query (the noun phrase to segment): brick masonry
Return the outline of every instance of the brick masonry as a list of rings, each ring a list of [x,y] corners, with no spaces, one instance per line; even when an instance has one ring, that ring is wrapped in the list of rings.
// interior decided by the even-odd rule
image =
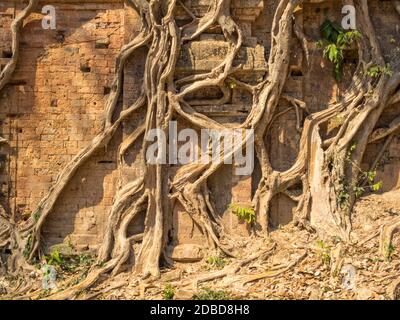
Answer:
[[[104,105],[113,77],[116,56],[122,45],[130,40],[140,26],[135,12],[118,0],[90,1],[56,0],[48,2],[55,6],[57,14],[57,30],[42,30],[40,8],[47,2],[41,2],[37,11],[29,17],[24,26],[19,64],[11,83],[2,93],[0,99],[0,128],[2,136],[10,140],[10,145],[1,147],[0,200],[15,220],[26,219],[49,189],[63,166],[99,132],[102,120]],[[121,139],[132,131],[144,115],[139,113],[126,122],[106,150],[101,150],[80,169],[59,200],[44,227],[43,234],[48,245],[69,241],[82,250],[95,249],[101,241],[106,218],[113,199],[117,179],[116,164],[116,152]],[[234,0],[233,15],[244,30],[246,41],[235,63],[243,66],[240,78],[254,83],[260,80],[267,70],[272,20],[278,1]],[[338,92],[346,87],[346,80],[338,86],[333,78],[331,66],[322,59],[320,50],[312,46],[310,65],[306,66],[299,44],[294,40],[291,70],[284,92],[304,100],[312,112],[318,111],[336,98]],[[215,201],[218,214],[222,215],[227,226],[246,236],[249,231],[226,210],[230,202],[249,202],[257,184],[260,174],[257,165],[253,176],[240,179],[232,177],[232,167],[226,166],[219,177],[210,179],[211,198]],[[176,74],[177,78],[209,70],[221,61],[227,46],[218,32],[210,32],[183,48]],[[272,166],[278,170],[286,170],[296,159],[300,136],[296,128],[296,113],[292,110],[283,115],[275,122],[266,138],[272,157]],[[399,19],[388,1],[371,1],[371,9],[384,53],[390,59],[400,45]],[[311,46],[319,37],[318,30],[326,15],[341,19],[339,1],[327,1],[322,4],[305,4],[302,22]],[[242,121],[248,112],[249,98],[243,91],[235,89],[229,102],[224,106],[194,107],[219,121],[234,123]],[[9,27],[13,18],[22,8],[21,1],[2,0],[0,4],[0,67],[4,66],[10,54],[11,38]],[[125,69],[122,108],[126,108],[134,101],[141,83],[145,53],[142,49],[129,61]],[[400,187],[400,141],[397,135],[388,150],[379,173],[385,191]],[[205,240],[181,207],[175,207],[173,214],[174,227],[173,240],[175,244],[186,243],[202,244]],[[283,194],[273,200],[270,223],[272,229],[290,222],[295,203]],[[131,165],[123,170],[126,181],[142,174],[135,165],[138,144],[126,159]],[[207,10],[207,0],[183,1],[199,15]],[[399,104],[390,108],[382,119],[380,125],[385,126],[398,112]],[[209,89],[192,99],[218,97],[218,91]],[[380,144],[369,146],[366,162],[379,152]],[[287,101],[279,102],[278,113],[288,108]],[[348,68],[343,72],[350,74],[352,66],[350,51]],[[140,224],[131,227],[130,232],[140,232]],[[176,14],[183,21],[187,18],[183,10]]]

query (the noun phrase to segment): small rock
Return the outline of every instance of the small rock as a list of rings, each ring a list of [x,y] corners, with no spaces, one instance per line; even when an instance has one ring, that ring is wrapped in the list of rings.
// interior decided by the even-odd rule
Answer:
[[[183,289],[177,289],[177,290],[174,295],[174,300],[191,300],[193,297],[195,293],[193,290]]]
[[[179,280],[181,278],[182,270],[174,270],[169,272],[168,272],[162,275],[162,281],[166,282],[170,282]]]
[[[352,265],[348,264],[342,267],[340,274],[342,275],[342,285],[345,289],[350,290],[354,289],[355,288],[356,276],[356,268]]]
[[[110,43],[110,39],[108,37],[106,38],[101,39],[97,40],[96,39],[95,46],[97,48],[105,49],[108,48],[108,47]]]
[[[362,288],[357,289],[357,300],[367,300],[371,299],[374,295],[374,292],[371,290],[365,287],[360,287]]]
[[[179,262],[196,262],[201,260],[204,258],[203,247],[200,246],[195,244],[181,244],[183,245],[178,245],[174,247],[168,247],[167,252],[167,256],[173,260]]]
[[[318,285],[311,285],[306,291],[309,295],[309,300],[319,300],[320,298],[320,289]]]

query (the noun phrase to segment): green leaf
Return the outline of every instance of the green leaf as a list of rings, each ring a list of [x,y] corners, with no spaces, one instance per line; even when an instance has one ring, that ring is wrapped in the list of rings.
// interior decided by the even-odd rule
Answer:
[[[332,34],[333,30],[331,23],[329,20],[327,20],[321,25],[320,30],[324,39],[329,40]]]
[[[359,187],[357,186],[355,187],[354,188],[355,196],[358,198],[362,196],[364,194],[365,190],[363,187]]]
[[[383,185],[382,181],[380,181],[376,183],[371,186],[371,189],[376,192],[377,191],[381,190],[381,189]]]

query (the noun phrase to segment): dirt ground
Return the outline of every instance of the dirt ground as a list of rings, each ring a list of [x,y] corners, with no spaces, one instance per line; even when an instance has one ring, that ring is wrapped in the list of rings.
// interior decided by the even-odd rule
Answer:
[[[350,243],[343,243],[340,238],[320,239],[317,235],[290,225],[283,226],[264,238],[253,236],[249,238],[239,238],[234,240],[241,255],[235,259],[224,257],[210,257],[199,263],[187,264],[177,264],[172,268],[163,268],[160,280],[134,278],[128,271],[106,280],[79,295],[76,299],[194,299],[285,299],[389,299],[398,298],[397,282],[400,277],[400,234],[394,236],[393,245],[388,248],[385,256],[379,253],[379,243],[381,226],[400,219],[400,189],[386,193],[364,196],[358,201],[353,214],[353,229]],[[39,299],[48,297],[51,291],[40,292],[40,286],[25,296],[11,295],[9,289],[16,280],[2,277],[0,281],[0,294],[5,298]],[[64,280],[57,280],[57,290],[62,288],[73,279],[77,281],[84,276],[87,269],[80,269],[72,275],[64,276]]]
[[[189,299],[203,287],[218,292],[224,292],[234,299],[372,299],[390,299],[391,284],[400,278],[400,235],[395,236],[389,258],[379,254],[379,239],[381,226],[392,222],[400,218],[400,189],[382,194],[374,194],[363,197],[358,201],[353,214],[353,228],[351,244],[345,244],[338,238],[321,240],[316,235],[289,225],[282,227],[270,234],[270,238],[262,239],[242,239],[243,252],[254,252],[261,248],[276,245],[272,253],[264,260],[259,259],[241,268],[235,275],[231,275],[208,282],[189,285],[183,288],[174,287],[174,283],[180,284],[187,279],[194,279],[200,275],[214,274],[219,266],[212,266],[206,261],[198,264],[177,266],[174,270],[165,270],[160,281],[147,285],[142,281],[134,279],[126,279],[127,275],[122,274],[110,283],[105,283],[95,289],[111,288],[123,284],[123,287],[95,296],[104,299],[162,299],[167,286],[175,289],[174,299]],[[246,283],[242,283],[250,275],[264,273],[264,278]],[[225,268],[229,268],[229,263],[234,264],[233,260],[225,259],[226,264]]]

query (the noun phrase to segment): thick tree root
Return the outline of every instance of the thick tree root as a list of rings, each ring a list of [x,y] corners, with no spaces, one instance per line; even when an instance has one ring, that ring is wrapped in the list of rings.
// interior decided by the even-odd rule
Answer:
[[[277,267],[272,270],[258,274],[254,275],[243,276],[243,278],[239,281],[241,285],[242,286],[243,286],[248,283],[261,280],[266,278],[270,278],[275,277],[281,274],[286,272],[302,261],[302,260],[306,258],[308,252],[304,252],[298,257],[292,261],[286,264]]]
[[[383,257],[388,258],[390,257],[392,244],[393,237],[396,233],[400,231],[400,219],[397,219],[397,220],[389,224],[384,225],[381,227],[380,238],[379,252]]]
[[[350,240],[352,207],[357,199],[354,190],[359,182],[360,168],[367,145],[394,134],[400,128],[396,118],[386,130],[375,130],[376,124],[387,106],[398,101],[400,73],[396,71],[391,78],[385,74],[373,79],[365,76],[366,67],[374,64],[383,66],[384,62],[369,14],[367,0],[354,1],[357,10],[358,24],[363,37],[358,41],[358,64],[351,85],[336,103],[329,104],[320,112],[310,113],[304,101],[282,94],[289,72],[291,54],[294,35],[299,41],[308,63],[310,58],[307,37],[299,26],[298,15],[304,0],[279,0],[272,25],[271,48],[266,76],[259,84],[251,85],[235,79],[235,74],[241,67],[234,67],[234,62],[243,44],[244,34],[232,17],[230,0],[213,0],[207,13],[198,19],[188,8],[183,7],[193,21],[179,27],[175,20],[175,8],[183,4],[174,0],[126,0],[126,4],[138,11],[142,24],[141,30],[133,40],[122,48],[117,60],[115,78],[105,108],[103,130],[64,167],[46,196],[42,199],[28,223],[17,227],[5,220],[0,226],[0,247],[10,246],[3,236],[8,234],[20,256],[24,249],[29,261],[41,254],[40,236],[43,225],[76,172],[96,151],[108,144],[123,122],[130,120],[130,116],[141,107],[146,110],[145,120],[121,143],[118,156],[118,168],[120,179],[112,207],[109,214],[103,242],[98,252],[97,263],[82,282],[54,295],[48,299],[71,299],[95,284],[104,275],[115,275],[128,267],[130,256],[135,255],[134,273],[138,276],[156,278],[160,277],[160,261],[164,256],[171,224],[172,209],[176,203],[181,204],[208,241],[209,250],[217,249],[232,257],[238,255],[225,244],[233,236],[226,233],[209,197],[208,181],[223,165],[225,159],[242,150],[251,137],[247,136],[229,152],[222,150],[218,161],[206,163],[182,165],[169,182],[169,166],[159,163],[151,164],[144,162],[150,143],[142,138],[140,168],[144,175],[133,181],[125,181],[123,176],[124,156],[138,140],[155,128],[168,133],[170,119],[184,120],[197,129],[227,130],[227,126],[195,111],[193,106],[199,104],[225,104],[232,94],[228,84],[234,83],[252,95],[251,111],[243,123],[232,129],[252,129],[254,133],[256,153],[261,170],[261,178],[252,202],[262,232],[267,234],[271,203],[276,195],[285,194],[297,202],[295,223],[323,236],[339,235],[345,241]],[[213,27],[220,29],[228,45],[228,51],[223,61],[211,71],[175,80],[175,67],[183,45],[196,39]],[[282,113],[276,112],[281,99],[287,100],[296,111],[297,129],[301,134],[298,157],[292,167],[282,172],[273,169],[265,138],[274,122]],[[117,107],[123,85],[123,74],[126,63],[136,50],[144,47],[148,49],[141,94],[132,106],[117,115]],[[18,60],[20,30],[24,19],[29,15],[37,1],[31,0],[29,4],[13,23],[13,57],[1,74],[0,91],[9,80]],[[272,248],[239,261],[220,271],[195,278],[195,284],[232,275],[245,265],[270,253]],[[293,261],[278,268],[258,275],[249,275],[241,279],[242,285],[265,278],[274,277],[290,269],[307,256],[306,252]],[[202,101],[189,100],[189,96],[208,87],[220,88],[223,95],[221,99]],[[142,213],[146,216],[143,234],[127,236],[128,226]],[[332,137],[325,137],[323,128],[337,117],[344,118]],[[398,225],[392,229],[388,227],[382,231],[382,241],[389,243]],[[301,184],[302,194],[292,195],[291,188]],[[137,253],[133,249],[133,242],[142,242]],[[348,154],[354,141],[358,146]]]
[[[39,1],[40,0],[30,0],[28,4],[17,16],[13,21],[11,25],[12,40],[11,49],[12,55],[10,61],[8,61],[6,65],[0,74],[0,93],[4,87],[8,84],[16,68],[18,62],[20,49],[20,44],[21,32],[24,21],[31,13],[35,8]]]

